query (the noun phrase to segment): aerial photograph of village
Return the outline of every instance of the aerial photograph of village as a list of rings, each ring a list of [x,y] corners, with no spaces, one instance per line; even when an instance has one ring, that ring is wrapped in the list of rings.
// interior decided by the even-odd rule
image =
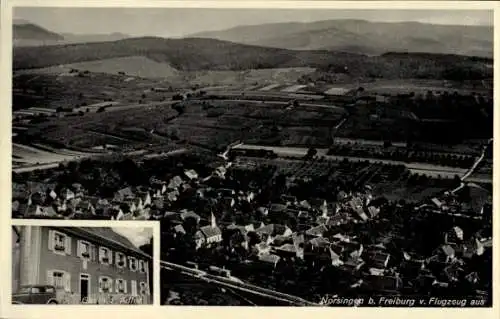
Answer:
[[[493,10],[416,10],[140,8],[84,8],[18,7],[13,11],[12,104],[12,219],[157,221],[160,226],[160,297],[162,305],[388,307],[492,307],[493,87]],[[121,247],[137,258],[148,259],[139,252]]]

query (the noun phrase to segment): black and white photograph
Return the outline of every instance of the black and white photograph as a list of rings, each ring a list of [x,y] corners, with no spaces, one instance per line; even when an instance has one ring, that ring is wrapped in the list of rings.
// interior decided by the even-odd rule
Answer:
[[[314,8],[92,7],[14,7],[12,15],[12,220],[84,220],[156,222],[160,225],[160,302],[162,306],[252,306],[490,308],[493,304],[493,140],[494,10],[479,6],[473,10],[382,8],[378,9]],[[150,278],[143,272],[114,266],[118,255],[135,258],[137,269],[151,267],[151,242],[133,245],[109,228],[88,232],[83,229],[13,228],[14,252],[13,303],[101,303],[101,296],[150,303]],[[102,265],[102,246],[110,252],[108,265]],[[55,291],[63,290],[61,301]]]
[[[130,304],[143,305],[152,304],[153,229],[132,227],[127,228],[97,227],[62,227],[14,225],[12,229],[12,303],[16,305],[36,304],[41,305],[92,304],[96,305],[115,304]]]

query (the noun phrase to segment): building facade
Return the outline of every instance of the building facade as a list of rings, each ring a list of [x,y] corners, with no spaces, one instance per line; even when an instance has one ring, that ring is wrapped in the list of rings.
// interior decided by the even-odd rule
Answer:
[[[33,226],[14,226],[13,235],[13,272],[12,289],[15,293],[21,286],[34,285],[50,285],[55,287],[57,291],[61,292],[66,301],[72,300],[68,303],[136,303],[147,304],[151,303],[149,276],[152,258],[133,245],[127,238],[114,232],[111,228],[95,227],[55,227]]]

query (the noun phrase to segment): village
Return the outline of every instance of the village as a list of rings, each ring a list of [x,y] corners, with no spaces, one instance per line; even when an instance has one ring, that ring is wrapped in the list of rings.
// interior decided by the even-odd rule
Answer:
[[[161,259],[196,269],[206,269],[219,276],[232,278],[318,302],[323,294],[356,295],[372,294],[383,295],[449,295],[460,291],[468,295],[487,298],[491,283],[492,230],[491,225],[492,205],[489,191],[473,183],[466,183],[458,190],[431,197],[421,203],[388,200],[382,196],[375,196],[370,185],[337,187],[325,197],[310,197],[305,189],[297,190],[297,181],[275,173],[270,167],[261,167],[256,171],[238,167],[231,161],[219,159],[202,167],[195,161],[180,157],[136,163],[135,169],[145,168],[145,172],[128,169],[126,176],[139,176],[149,182],[120,188],[107,197],[89,193],[81,183],[66,184],[25,182],[13,182],[13,218],[97,219],[118,220],[158,220],[161,226]],[[165,278],[171,292],[184,284]],[[170,174],[144,174],[168,170]]]

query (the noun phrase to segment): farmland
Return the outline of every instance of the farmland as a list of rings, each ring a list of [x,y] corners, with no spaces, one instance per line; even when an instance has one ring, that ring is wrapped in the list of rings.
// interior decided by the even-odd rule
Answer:
[[[411,171],[402,166],[396,166],[388,164],[372,163],[361,161],[354,162],[342,159],[318,158],[312,161],[308,161],[297,158],[290,157],[271,159],[243,156],[238,156],[235,161],[234,165],[234,169],[254,170],[260,167],[276,167],[278,174],[282,174],[292,179],[292,180],[305,178],[314,180],[327,177],[334,184],[334,179],[337,183],[343,181],[351,181],[355,184],[364,185],[371,185],[374,196],[383,196],[392,201],[397,201],[401,199],[413,202],[417,202],[443,191],[453,185],[453,180],[449,179],[436,179],[431,176],[427,177],[419,177],[412,176]]]
[[[489,120],[492,114],[489,80],[457,81],[422,79],[367,79],[359,76],[353,83],[353,74],[345,75],[345,81],[330,83],[323,80],[303,83],[304,79],[324,70],[324,65],[295,65],[296,56],[287,62],[253,68],[253,59],[229,66],[212,53],[206,60],[185,65],[182,58],[176,55],[174,61],[165,58],[173,52],[163,55],[157,52],[166,49],[160,45],[155,54],[116,55],[114,49],[142,41],[133,40],[97,45],[111,50],[104,56],[95,56],[85,44],[72,47],[83,55],[65,59],[60,64],[33,58],[33,52],[18,48],[17,66],[31,61],[37,65],[15,67],[13,82],[14,142],[31,146],[35,143],[88,152],[119,150],[127,152],[142,151],[160,147],[167,149],[189,147],[219,152],[236,140],[255,145],[307,148],[314,147],[326,152],[340,141],[363,141],[359,147],[348,144],[351,153],[335,154],[353,159],[390,162],[392,152],[384,149],[385,141],[411,155],[406,161],[418,166],[408,168],[415,173],[453,178],[457,170],[445,171],[441,168],[420,167],[424,163],[435,164],[444,157],[456,161],[449,166],[464,169],[478,152],[478,147],[490,131]],[[70,47],[59,46],[49,49],[37,48],[42,55],[52,58],[62,55]],[[415,59],[437,59],[434,63],[448,63],[452,57],[419,56]],[[348,54],[341,57],[347,61],[355,59],[366,62],[366,58]],[[14,162],[22,162],[19,149],[14,149]],[[279,49],[265,49],[264,60]],[[223,50],[239,50],[240,46],[227,44]],[[174,96],[193,95],[182,101],[174,100]],[[302,53],[308,59],[323,52]],[[391,58],[412,60],[411,55]],[[59,155],[50,155],[59,160],[64,159]],[[478,108],[466,107],[474,102]],[[467,63],[480,63],[466,58]],[[191,40],[195,48],[199,40]],[[434,107],[441,104],[448,106],[444,108]]]

